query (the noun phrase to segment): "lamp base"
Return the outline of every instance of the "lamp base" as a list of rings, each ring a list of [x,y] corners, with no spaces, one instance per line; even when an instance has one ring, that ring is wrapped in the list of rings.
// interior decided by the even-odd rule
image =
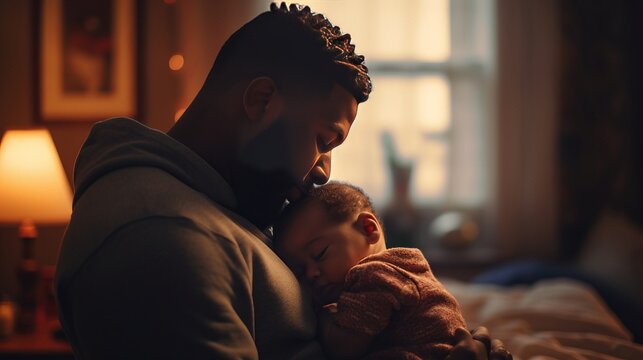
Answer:
[[[27,219],[22,222],[19,230],[19,234],[22,244],[22,256],[17,271],[19,290],[17,298],[16,331],[22,333],[31,332],[35,331],[37,303],[38,297],[37,295],[39,274],[39,267],[34,256],[34,243],[37,236],[37,230],[33,223]]]

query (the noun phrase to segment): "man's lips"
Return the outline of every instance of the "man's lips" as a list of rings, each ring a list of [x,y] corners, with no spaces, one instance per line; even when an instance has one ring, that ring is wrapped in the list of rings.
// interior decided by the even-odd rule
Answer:
[[[286,195],[287,200],[291,203],[296,201],[300,199],[302,197],[303,193],[302,189],[299,187],[294,187],[289,190],[288,191]]]
[[[287,191],[286,196],[287,200],[291,203],[295,202],[298,200],[306,193],[312,188],[312,184],[308,185],[302,184],[300,185],[295,185],[292,187]]]

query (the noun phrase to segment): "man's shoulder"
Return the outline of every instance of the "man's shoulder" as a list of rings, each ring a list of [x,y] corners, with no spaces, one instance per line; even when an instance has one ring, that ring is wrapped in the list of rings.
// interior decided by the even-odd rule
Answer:
[[[147,263],[146,267],[153,268],[158,264],[157,272],[196,272],[190,276],[195,277],[205,271],[221,270],[228,265],[240,273],[250,273],[250,268],[244,255],[235,239],[218,234],[188,218],[180,217],[149,216],[129,223],[110,234],[101,248],[93,257],[92,261],[98,258],[109,259],[118,258],[120,263],[129,263],[134,264]]]
[[[190,229],[204,236],[197,238],[211,241],[226,241],[243,246],[246,253],[252,251],[251,244],[261,243],[259,235],[244,227],[241,221],[233,219],[233,213],[213,202],[208,197],[186,185],[165,171],[150,167],[133,167],[114,171],[107,174],[93,184],[74,205],[74,212],[64,238],[60,253],[59,263],[60,277],[71,278],[86,261],[102,250],[108,241],[126,242],[130,240],[115,240],[119,231],[132,226],[141,231],[148,231],[151,238],[166,238],[173,235],[164,228],[190,224]],[[122,247],[121,252],[129,251],[127,247]],[[145,221],[149,219],[162,219],[158,221]],[[162,226],[153,226],[149,224],[162,224]]]
[[[111,198],[100,202],[119,220],[124,223],[136,221],[148,217],[160,217],[183,218],[188,219],[199,226],[223,237],[233,239],[250,236],[259,237],[263,235],[251,224],[228,209],[215,202],[203,193],[192,188],[166,171],[152,167],[130,167],[107,175],[96,183],[85,196],[92,198],[92,190],[99,194],[109,193]],[[89,199],[89,203],[97,203]]]

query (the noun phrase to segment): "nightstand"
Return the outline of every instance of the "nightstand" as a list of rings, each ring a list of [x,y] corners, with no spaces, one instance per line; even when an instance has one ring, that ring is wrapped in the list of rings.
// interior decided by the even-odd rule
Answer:
[[[0,339],[0,359],[9,360],[17,359],[24,360],[28,359],[31,360],[45,359],[50,360],[63,360],[74,359],[72,351],[68,342],[63,340],[54,339],[54,330],[61,328],[57,320],[46,321],[39,316],[34,332],[28,333],[15,333],[8,338]]]

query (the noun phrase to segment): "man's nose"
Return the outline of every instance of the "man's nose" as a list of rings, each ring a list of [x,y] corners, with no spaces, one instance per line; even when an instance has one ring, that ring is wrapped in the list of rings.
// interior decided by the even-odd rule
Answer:
[[[329,150],[329,152],[321,154],[309,174],[309,179],[312,183],[318,185],[322,185],[329,181],[331,169],[331,158],[332,154]]]

